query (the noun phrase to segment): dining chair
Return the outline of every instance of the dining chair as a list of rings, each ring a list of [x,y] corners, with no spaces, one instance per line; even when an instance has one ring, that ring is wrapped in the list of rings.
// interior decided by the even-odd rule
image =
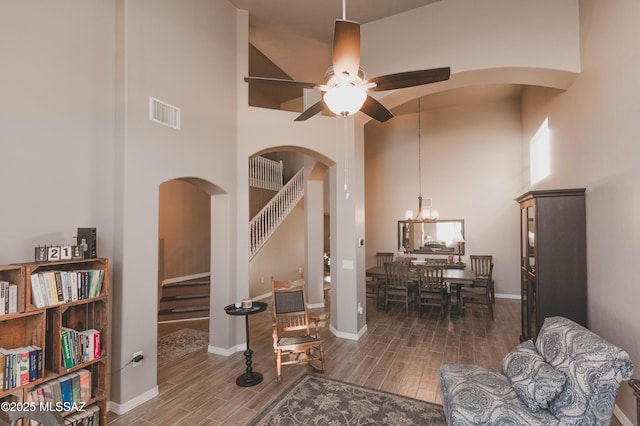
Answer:
[[[385,263],[385,268],[386,282],[385,286],[386,290],[385,295],[385,311],[388,312],[390,303],[405,303],[407,315],[409,312],[409,307],[413,302],[414,290],[416,283],[410,279],[409,275],[411,264],[410,262],[396,262]]]
[[[417,295],[417,300],[419,312],[419,316],[422,315],[422,306],[436,306],[440,308],[442,318],[445,317],[447,302],[447,286],[444,280],[443,276],[446,266],[440,263],[434,263],[432,264],[420,265],[417,267],[418,281],[419,285]]]
[[[489,276],[490,268],[492,265],[492,255],[470,255],[470,264],[471,270],[475,273],[476,277],[472,286],[473,287],[481,287],[488,286],[490,291],[491,301],[495,303],[495,297],[493,281]]]
[[[274,353],[276,361],[276,368],[277,380],[281,381],[281,370],[283,365],[306,363],[314,369],[320,372],[325,372],[325,357],[322,340],[319,335],[319,329],[318,318],[310,318],[306,301],[304,279],[280,281],[276,280],[272,277],[272,308],[273,313],[272,326],[272,333]]]
[[[384,298],[384,287],[385,279],[383,278],[381,279],[373,278],[366,281],[366,297],[375,298],[378,303],[381,297]],[[394,252],[376,252],[376,267],[384,268],[384,264],[387,263],[392,262],[394,257]],[[381,304],[377,303],[379,305]]]
[[[492,279],[493,263],[491,263],[488,270],[488,274],[486,277],[485,285],[480,285],[472,287],[460,286],[458,289],[457,297],[460,304],[460,311],[462,316],[464,316],[465,307],[465,303],[485,304],[488,308],[490,319],[494,320],[493,308],[493,304],[491,300],[491,287],[490,283]]]

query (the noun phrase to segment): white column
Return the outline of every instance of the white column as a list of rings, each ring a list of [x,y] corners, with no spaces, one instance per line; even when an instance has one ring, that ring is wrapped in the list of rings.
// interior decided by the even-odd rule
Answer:
[[[363,125],[352,117],[344,119],[336,119],[336,166],[331,168],[331,257],[332,261],[331,274],[331,330],[336,336],[356,340],[366,331],[365,300],[365,260],[364,247],[359,247],[358,240],[364,238],[364,163],[363,148],[364,130]],[[362,313],[358,313],[358,306],[362,306]]]
[[[305,228],[306,239],[305,244],[305,281],[307,285],[307,294],[308,302],[312,308],[324,306],[323,277],[324,279],[323,262],[324,218],[323,179],[326,168],[310,157],[305,156],[304,168],[305,172],[305,190],[304,194]]]

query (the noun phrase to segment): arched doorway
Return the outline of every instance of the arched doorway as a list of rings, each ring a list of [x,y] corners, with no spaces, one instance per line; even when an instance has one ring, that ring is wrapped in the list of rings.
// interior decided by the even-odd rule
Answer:
[[[214,196],[223,192],[216,186],[198,178],[179,178],[159,184],[158,273],[158,367],[160,368],[180,357],[198,350],[205,350],[209,344],[212,270],[211,262],[212,242],[211,224],[213,219],[212,207]]]

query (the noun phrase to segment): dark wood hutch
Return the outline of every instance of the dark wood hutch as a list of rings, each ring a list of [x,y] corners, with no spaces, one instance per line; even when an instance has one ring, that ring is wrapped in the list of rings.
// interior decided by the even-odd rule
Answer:
[[[586,223],[585,212],[585,188],[577,189],[532,191],[526,193],[516,199],[520,206],[521,238],[521,312],[522,329],[521,340],[535,339],[546,317],[555,316],[564,316],[586,327],[587,319]]]

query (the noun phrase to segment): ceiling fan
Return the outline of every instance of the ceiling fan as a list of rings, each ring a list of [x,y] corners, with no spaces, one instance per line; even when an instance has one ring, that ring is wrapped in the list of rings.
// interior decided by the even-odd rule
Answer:
[[[332,55],[332,64],[325,73],[324,84],[282,79],[259,77],[244,77],[245,82],[252,84],[266,84],[294,88],[311,88],[323,92],[322,99],[308,108],[297,117],[294,121],[305,121],[328,107],[335,114],[345,117],[360,111],[380,122],[384,122],[392,118],[393,114],[377,100],[366,93],[369,92],[391,90],[422,85],[447,80],[450,76],[450,67],[446,67],[389,74],[367,79],[363,70],[360,66],[360,24],[356,22],[345,19],[345,0],[343,0],[343,19],[336,20],[334,31]]]

